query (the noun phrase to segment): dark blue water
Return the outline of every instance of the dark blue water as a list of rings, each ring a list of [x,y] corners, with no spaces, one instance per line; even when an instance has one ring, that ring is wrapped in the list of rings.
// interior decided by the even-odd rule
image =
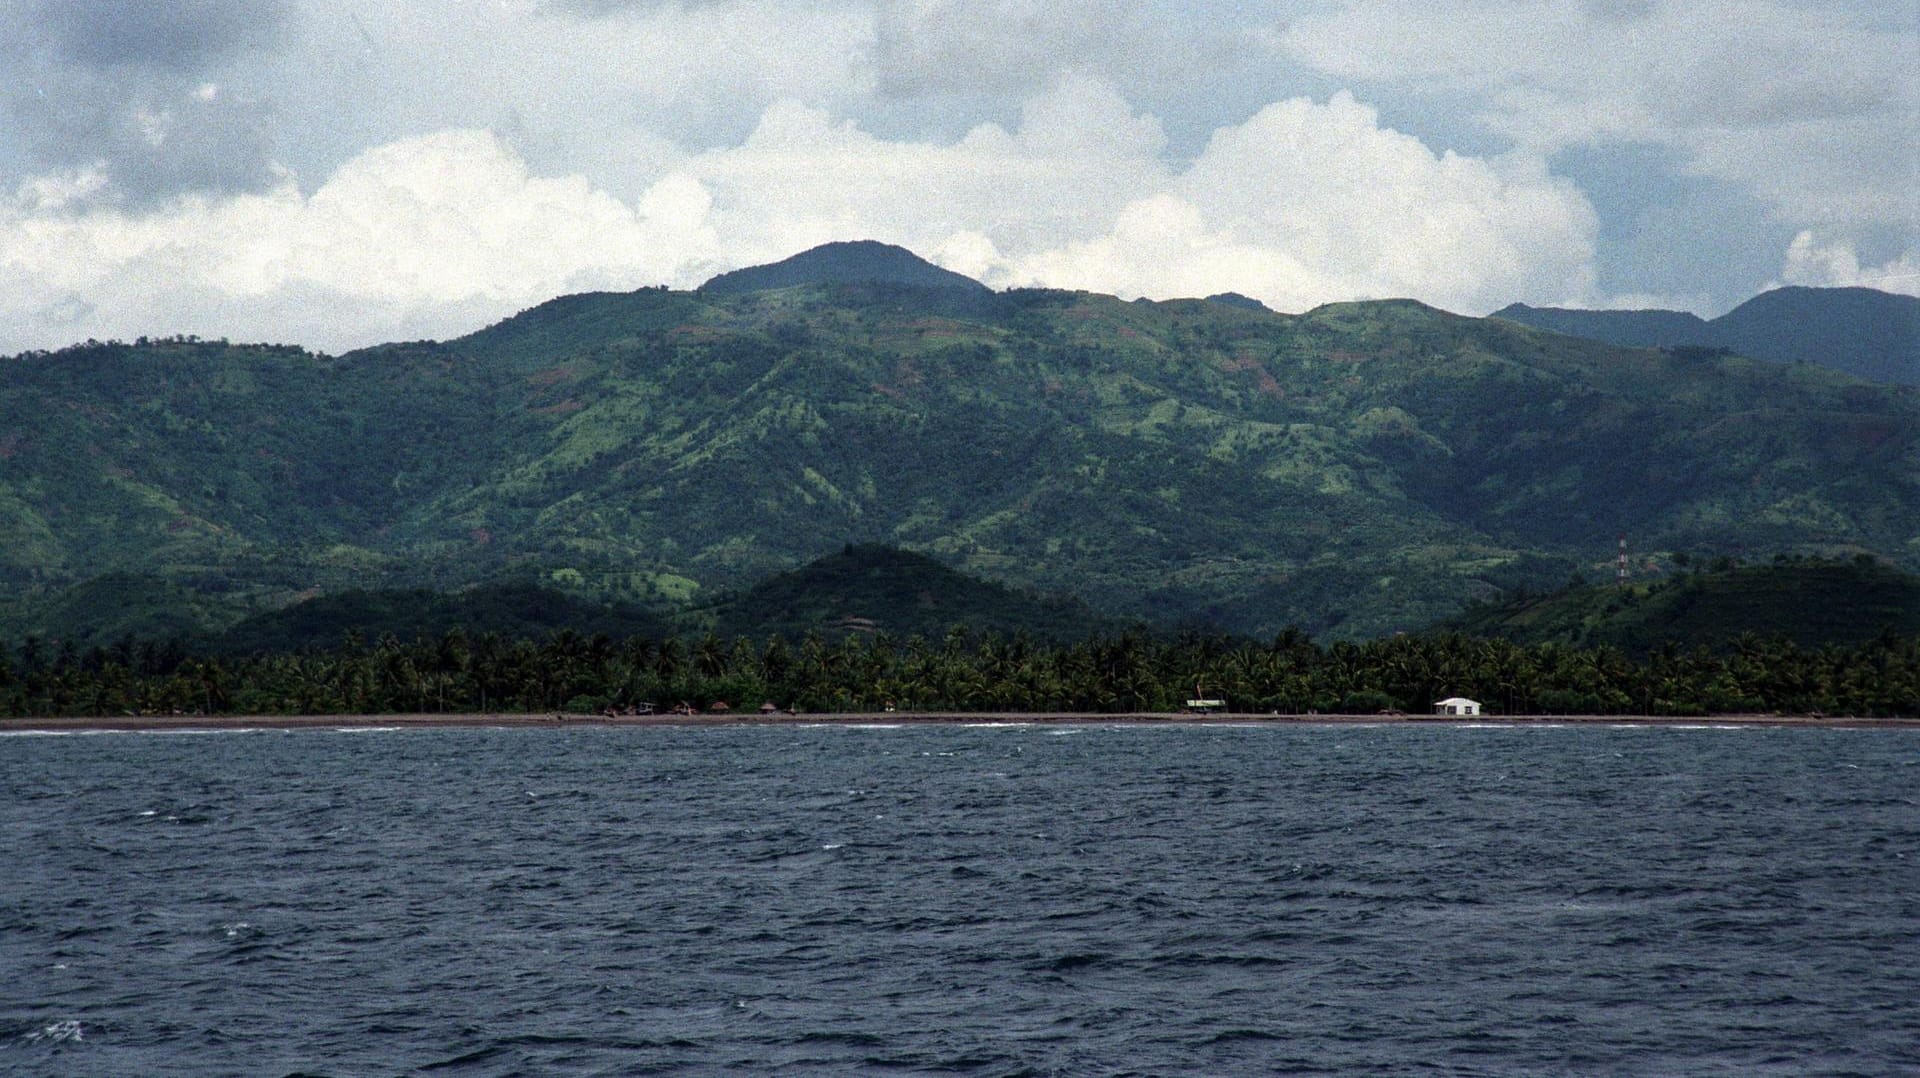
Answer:
[[[107,1075],[825,1073],[1096,1074],[1920,1074],[1920,735],[1910,731],[1390,727],[1004,727],[457,730],[0,737],[0,1073]]]

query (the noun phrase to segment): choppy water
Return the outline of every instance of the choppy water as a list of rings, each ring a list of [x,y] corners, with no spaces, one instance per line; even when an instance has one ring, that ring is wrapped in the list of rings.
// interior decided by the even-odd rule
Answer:
[[[1884,1074],[1920,1072],[1920,734],[1900,731],[1411,727],[984,727],[463,730],[0,737],[0,1073],[100,1075],[826,1073],[1097,1074]]]

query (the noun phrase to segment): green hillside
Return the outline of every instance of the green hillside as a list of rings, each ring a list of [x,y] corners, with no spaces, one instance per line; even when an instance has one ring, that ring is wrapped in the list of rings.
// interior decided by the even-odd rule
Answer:
[[[1042,598],[959,573],[926,556],[875,544],[847,545],[843,550],[760,582],[707,611],[716,634],[727,639],[744,636],[758,640],[776,634],[796,640],[814,632],[829,640],[851,634],[886,633],[900,640],[913,636],[936,640],[958,625],[977,633],[1024,634],[1036,640],[1073,640],[1118,627],[1075,600]]]
[[[1920,636],[1920,577],[1864,561],[1784,561],[1779,564],[1706,572],[1683,572],[1670,577],[1620,586],[1587,586],[1538,597],[1522,597],[1476,607],[1445,622],[1440,628],[1476,636],[1503,638],[1524,644],[1556,643],[1579,647],[1610,645],[1641,655],[1664,643],[1725,647],[1747,635],[1784,637],[1804,647],[1860,644],[1890,633],[1897,636]]]
[[[1357,637],[1415,628],[1516,585],[1541,589],[1605,571],[1620,530],[1642,551],[1737,556],[1869,553],[1920,570],[1920,401],[1911,387],[1870,385],[1814,367],[1624,349],[1397,301],[1337,304],[1292,317],[1210,301],[1130,302],[1082,292],[922,288],[896,280],[828,280],[771,290],[607,293],[562,297],[459,340],[392,345],[339,356],[193,340],[86,346],[0,361],[0,638],[49,628],[43,612],[103,573],[137,574],[197,597],[179,608],[211,630],[314,594],[423,587],[443,591],[529,577],[588,600],[631,602],[667,613],[705,604],[848,543],[885,543],[1018,590],[1077,596],[1105,616],[1214,627],[1265,637],[1292,624],[1324,637]]]

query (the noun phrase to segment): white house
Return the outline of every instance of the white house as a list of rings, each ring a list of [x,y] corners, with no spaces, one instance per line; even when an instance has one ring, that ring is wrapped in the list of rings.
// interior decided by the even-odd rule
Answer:
[[[1440,715],[1469,716],[1478,716],[1481,711],[1481,704],[1470,699],[1459,697],[1453,697],[1434,703],[1435,714]]]

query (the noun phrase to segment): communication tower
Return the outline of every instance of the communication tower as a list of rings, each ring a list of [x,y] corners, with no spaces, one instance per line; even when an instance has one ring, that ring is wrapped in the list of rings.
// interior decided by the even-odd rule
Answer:
[[[1623,531],[1618,536],[1618,550],[1616,580],[1618,584],[1624,586],[1628,578],[1628,566],[1627,543]]]

